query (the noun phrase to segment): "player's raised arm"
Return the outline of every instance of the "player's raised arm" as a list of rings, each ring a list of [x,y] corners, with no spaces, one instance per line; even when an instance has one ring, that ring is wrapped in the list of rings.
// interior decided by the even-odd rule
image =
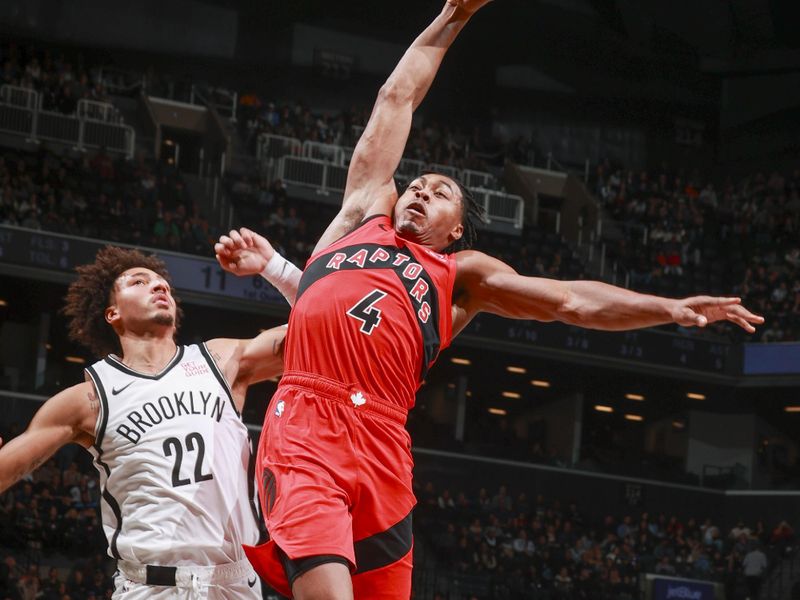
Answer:
[[[0,449],[0,493],[12,486],[23,477],[36,469],[47,460],[60,448],[68,443],[75,442],[87,446],[93,442],[93,437],[87,432],[94,430],[99,408],[99,403],[91,383],[85,382],[66,389],[48,400],[36,413],[26,431],[4,444]]]
[[[368,123],[356,146],[349,168],[342,208],[318,242],[314,253],[324,248],[350,231],[364,218],[372,214],[389,214],[397,199],[397,192],[393,178],[402,156],[410,131],[413,113],[425,96],[437,72],[446,52],[470,17],[491,0],[448,0],[441,12],[410,46],[380,90]]]
[[[739,298],[700,296],[681,299],[673,299],[643,294],[595,281],[563,281],[518,275],[509,265],[476,251],[464,251],[457,254],[458,273],[454,294],[454,332],[463,328],[476,313],[483,311],[511,318],[562,322],[588,328],[604,330],[626,330],[675,323],[684,326],[704,327],[710,323],[723,320],[730,321],[752,334],[755,330],[754,326],[764,322],[763,317],[755,315],[741,305]]]

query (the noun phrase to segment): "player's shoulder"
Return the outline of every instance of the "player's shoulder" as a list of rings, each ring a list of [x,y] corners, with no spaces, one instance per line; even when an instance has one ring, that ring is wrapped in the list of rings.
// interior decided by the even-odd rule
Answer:
[[[95,392],[95,385],[90,381],[84,381],[66,388],[52,397],[51,400],[55,400],[57,398],[63,401],[79,400],[87,397],[88,394]]]
[[[474,270],[482,270],[498,264],[504,264],[500,261],[482,252],[477,250],[468,249],[459,251],[455,253],[455,258],[458,269],[463,272],[470,272]]]

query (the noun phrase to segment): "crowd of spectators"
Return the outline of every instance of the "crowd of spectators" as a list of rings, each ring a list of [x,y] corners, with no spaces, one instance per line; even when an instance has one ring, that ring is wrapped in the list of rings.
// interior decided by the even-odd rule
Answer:
[[[76,112],[79,100],[84,99],[107,102],[108,97],[102,81],[88,67],[80,57],[75,61],[68,60],[63,53],[50,51],[36,46],[20,44],[13,41],[9,41],[0,46],[0,85],[7,84],[33,90],[41,95],[43,110],[56,111],[69,115]]]
[[[100,494],[98,478],[85,455],[75,456],[74,449],[64,451],[0,495],[0,600],[98,600],[111,597],[113,590],[112,576],[115,564],[106,554],[106,541],[102,530],[99,504]]]
[[[418,503],[415,513],[415,527],[418,543],[430,546],[432,558],[416,567],[448,572],[447,581],[458,582],[463,590],[450,595],[450,600],[471,597],[485,599],[502,598],[632,600],[640,598],[639,577],[643,572],[721,582],[725,585],[728,599],[743,598],[762,582],[767,570],[755,568],[767,560],[774,563],[793,551],[795,536],[793,528],[783,520],[770,529],[760,520],[751,528],[740,522],[726,532],[710,519],[686,519],[647,512],[610,515],[596,522],[584,517],[581,508],[574,503],[529,496],[501,486],[494,493],[483,487],[474,493],[449,489],[429,481],[415,483]]]
[[[761,173],[737,181],[727,180],[719,189],[696,174],[689,176],[673,173],[665,167],[655,172],[636,172],[613,167],[607,163],[598,167],[596,192],[610,213],[624,229],[624,237],[610,249],[612,257],[620,261],[629,272],[631,288],[659,293],[671,290],[678,293],[710,292],[716,294],[739,295],[750,309],[768,317],[753,339],[767,342],[800,340],[800,168],[787,177],[776,172],[768,176]]]
[[[740,295],[751,309],[767,316],[767,322],[749,340],[772,342],[800,340],[800,168],[788,176],[759,174],[715,187],[697,173],[676,173],[665,167],[658,170],[637,172],[606,163],[598,166],[595,190],[624,233],[608,246],[608,257],[625,268],[632,289],[666,295],[704,293]],[[178,173],[168,167],[152,165],[139,158],[131,164],[113,160],[102,151],[93,156],[57,155],[43,151],[33,156],[4,150],[0,154],[0,222],[179,251],[208,255],[217,232],[187,195]],[[72,114],[80,98],[108,100],[102,81],[79,54],[71,61],[61,52],[11,41],[0,45],[0,82],[33,89],[41,94],[44,108]],[[254,91],[239,96],[240,131],[253,153],[258,135],[267,133],[352,147],[370,115],[369,108],[355,106],[340,110],[316,110],[303,103],[266,100]],[[282,182],[256,176],[226,181],[231,198],[249,198],[241,222],[256,225],[279,243],[296,263],[303,264],[325,224],[317,207],[287,199]],[[532,142],[520,139],[502,142],[489,131],[421,117],[413,125],[405,156],[422,162],[482,170],[501,165],[505,158],[530,163]],[[500,256],[524,274],[569,278],[587,275],[571,248],[556,236],[527,227],[520,240],[484,234],[478,247]],[[739,331],[723,324],[710,328],[726,336],[741,336]]]
[[[0,148],[0,223],[106,240],[208,255],[216,232],[189,197],[178,173],[166,165],[153,165],[142,159],[133,161],[115,160],[101,150],[95,154],[56,154],[43,149],[36,154]]]
[[[301,102],[263,101],[258,94],[251,92],[240,96],[240,131],[250,152],[255,153],[258,136],[262,134],[273,134],[297,139],[302,142],[309,141],[351,147],[355,145],[370,116],[371,108],[362,106],[353,106],[340,110],[316,110]],[[506,157],[525,164],[532,162],[533,147],[529,139],[519,137],[506,141],[479,127],[459,127],[452,123],[417,115],[411,129],[404,157],[428,164],[441,164],[463,169],[486,171],[494,167],[502,167]]]

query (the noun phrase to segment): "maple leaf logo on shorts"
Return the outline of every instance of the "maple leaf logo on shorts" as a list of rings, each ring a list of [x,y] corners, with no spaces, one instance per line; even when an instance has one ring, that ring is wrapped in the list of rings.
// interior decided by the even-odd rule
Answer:
[[[359,392],[352,394],[350,398],[353,403],[356,407],[364,405],[366,403],[366,399],[365,399],[360,391]]]

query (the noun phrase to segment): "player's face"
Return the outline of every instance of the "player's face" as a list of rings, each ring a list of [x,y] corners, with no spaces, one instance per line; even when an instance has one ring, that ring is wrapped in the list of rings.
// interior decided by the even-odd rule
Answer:
[[[395,207],[394,216],[395,230],[404,238],[438,251],[442,250],[461,237],[463,233],[462,216],[462,204],[463,200],[460,189],[456,183],[448,177],[437,174],[426,174],[413,181],[399,199]]]
[[[119,319],[122,325],[132,328],[146,327],[150,324],[160,326],[174,327],[176,319],[176,304],[171,292],[171,288],[168,282],[152,270],[144,268],[133,268],[125,271],[117,278],[115,285],[113,303],[106,311],[106,320]]]

